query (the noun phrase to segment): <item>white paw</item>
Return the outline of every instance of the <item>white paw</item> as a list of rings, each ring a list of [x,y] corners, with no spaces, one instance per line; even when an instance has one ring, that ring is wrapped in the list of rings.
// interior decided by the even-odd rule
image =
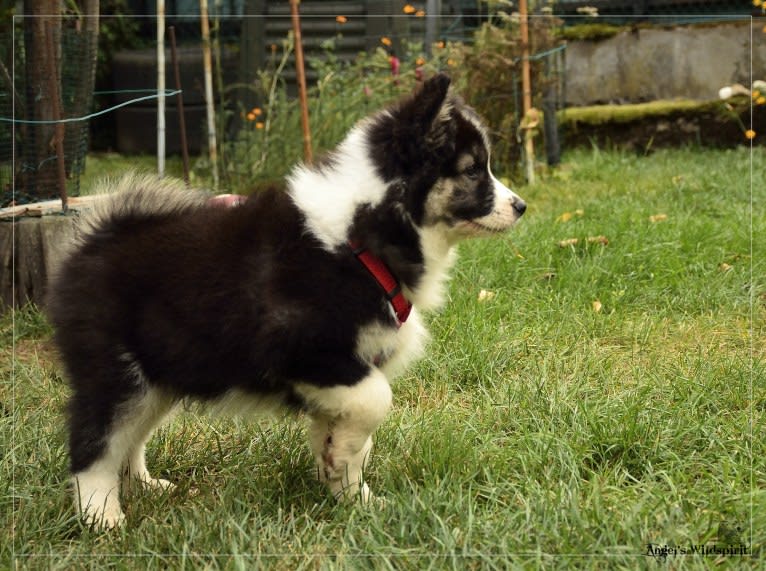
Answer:
[[[177,489],[177,486],[169,481],[164,479],[154,478],[148,478],[139,480],[142,485],[147,488],[157,490],[161,490],[171,492]]]
[[[137,485],[149,490],[155,490],[171,492],[177,488],[177,486],[169,481],[164,479],[154,478],[150,477],[148,473],[127,476],[123,479],[123,492],[131,492],[134,488]]]
[[[97,530],[108,530],[120,527],[125,521],[125,516],[117,502],[109,502],[104,506],[100,506],[88,505],[83,511],[83,521],[90,527]]]
[[[362,505],[369,506],[376,508],[381,508],[385,506],[385,499],[372,493],[368,485],[364,483],[360,486],[356,484],[337,489],[338,485],[334,486],[330,482],[330,486],[337,501],[344,502],[359,501]]]

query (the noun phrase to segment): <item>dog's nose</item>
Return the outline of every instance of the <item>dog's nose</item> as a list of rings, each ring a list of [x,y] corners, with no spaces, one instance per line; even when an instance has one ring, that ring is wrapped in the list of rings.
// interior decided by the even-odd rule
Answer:
[[[526,210],[527,206],[523,199],[517,198],[515,198],[512,204],[515,211],[517,212],[519,216],[523,215]]]

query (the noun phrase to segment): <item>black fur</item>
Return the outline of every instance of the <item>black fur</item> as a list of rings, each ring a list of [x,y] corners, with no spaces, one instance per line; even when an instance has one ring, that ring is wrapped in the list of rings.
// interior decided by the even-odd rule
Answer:
[[[146,216],[140,219],[114,219],[87,242],[66,264],[53,289],[48,309],[74,392],[70,407],[72,468],[75,473],[101,454],[103,439],[117,407],[140,390],[124,358],[131,354],[150,382],[183,396],[213,399],[233,388],[283,397],[285,404],[302,404],[291,388],[296,379],[320,386],[353,384],[366,375],[370,365],[353,356],[358,326],[375,320],[396,326],[373,278],[348,251],[329,253],[305,232],[302,216],[284,192],[270,191],[255,195],[240,207],[231,209],[202,207],[171,216]]]
[[[395,362],[397,353],[409,357],[405,345],[423,340],[422,322],[408,323],[412,336],[399,325],[378,283],[352,253],[346,239],[358,243],[383,260],[404,287],[415,293],[421,281],[431,284],[444,276],[439,263],[428,281],[423,242],[429,242],[424,226],[441,224],[445,244],[490,213],[502,230],[515,220],[508,205],[524,203],[490,176],[486,136],[473,112],[448,90],[450,79],[441,74],[425,82],[420,92],[359,126],[362,140],[353,150],[367,154],[364,162],[352,151],[330,153],[322,164],[297,173],[311,174],[299,188],[306,193],[317,180],[348,182],[348,177],[331,178],[353,158],[370,177],[376,198],[359,202],[349,187],[338,194],[355,207],[339,238],[331,232],[332,243],[311,225],[323,216],[334,222],[323,203],[300,207],[305,196],[276,189],[261,191],[236,208],[215,207],[200,199],[152,209],[141,201],[165,197],[145,179],[134,179],[150,188],[134,188],[115,199],[127,203],[90,229],[51,285],[48,311],[73,391],[70,406],[71,471],[76,474],[97,466],[82,478],[87,492],[77,500],[94,522],[102,515],[116,525],[120,507],[87,506],[90,497],[108,497],[113,458],[102,468],[107,442],[126,418],[138,424],[140,396],[155,390],[178,400],[187,396],[210,402],[237,390],[311,412],[318,427],[331,435],[322,450],[322,435],[311,446],[335,494],[344,469],[369,453],[369,435],[390,405],[390,390],[379,359]],[[349,419],[332,407],[338,392],[353,396],[337,398],[357,416]],[[331,448],[339,438],[356,448],[339,452]],[[362,352],[362,332],[375,338]],[[360,387],[360,392],[327,390],[332,387]],[[143,445],[138,437],[124,447]],[[334,199],[330,188],[328,209]]]

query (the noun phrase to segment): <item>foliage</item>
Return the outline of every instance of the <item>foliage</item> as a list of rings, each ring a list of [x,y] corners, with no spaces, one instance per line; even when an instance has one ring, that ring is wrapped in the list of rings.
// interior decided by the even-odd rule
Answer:
[[[476,32],[472,44],[463,46],[456,67],[459,83],[466,98],[485,119],[492,129],[494,144],[494,161],[499,172],[513,172],[520,163],[521,144],[522,102],[523,95],[521,81],[522,47],[519,14],[508,14],[501,11],[492,22],[485,23]],[[550,85],[558,79],[552,69],[546,67],[549,63],[546,57],[540,56],[561,44],[556,34],[562,22],[549,14],[529,18],[529,53],[533,58],[531,62],[532,106],[541,109],[543,95]]]
[[[381,47],[369,53],[361,53],[352,61],[341,61],[335,54],[333,41],[325,42],[323,56],[308,60],[309,66],[317,72],[319,79],[309,90],[309,110],[313,148],[319,155],[337,145],[349,128],[359,120],[413,90],[424,77],[446,70],[453,78],[455,87],[484,116],[492,130],[496,151],[493,158],[497,172],[511,173],[519,161],[517,138],[521,101],[520,72],[521,50],[518,19],[501,11],[492,23],[487,23],[478,30],[472,44],[437,42],[427,58],[422,44],[406,42],[394,62],[383,37]],[[251,189],[261,183],[281,179],[302,156],[302,143],[299,104],[295,97],[289,97],[284,69],[292,54],[292,36],[288,37],[280,46],[272,45],[270,61],[253,86],[262,104],[252,109],[236,109],[244,125],[234,140],[225,142],[224,179],[228,188]],[[530,52],[536,55],[558,45],[555,33],[560,21],[550,16],[530,18]],[[535,87],[534,104],[539,106],[542,93],[554,78],[546,72],[544,57],[532,63],[532,82]],[[209,167],[207,159],[201,158],[196,165],[196,173],[203,176]],[[243,87],[235,84],[230,90]]]
[[[352,61],[342,61],[334,54],[334,41],[327,41],[323,47],[323,57],[309,59],[307,64],[318,72],[319,80],[309,91],[309,110],[313,150],[319,156],[335,147],[356,122],[404,95],[412,92],[421,79],[449,66],[451,50],[442,44],[435,48],[433,57],[426,61],[421,44],[405,42],[397,64],[392,61],[392,55],[382,46],[369,53],[361,53]],[[230,188],[251,189],[259,184],[281,179],[291,167],[303,158],[299,103],[296,97],[289,97],[284,72],[293,50],[292,35],[280,44],[273,45],[268,65],[259,72],[258,80],[253,87],[263,104],[252,109],[239,108],[237,112],[244,124],[233,141],[226,141],[224,176]],[[204,176],[209,165],[204,158],[197,162],[196,173]],[[242,87],[236,84],[229,89]]]

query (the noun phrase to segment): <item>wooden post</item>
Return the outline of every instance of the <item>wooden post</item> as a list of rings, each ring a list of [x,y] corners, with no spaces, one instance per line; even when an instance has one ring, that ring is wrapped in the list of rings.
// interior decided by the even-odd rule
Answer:
[[[158,174],[161,178],[165,173],[165,157],[166,151],[165,147],[166,139],[166,115],[165,110],[166,106],[165,91],[165,44],[164,40],[165,20],[165,4],[164,0],[157,0],[157,19],[156,23],[157,41],[157,89],[158,93],[157,106],[157,164]]]
[[[187,186],[190,186],[188,144],[187,140],[184,109],[183,96],[180,77],[180,72],[177,54],[175,31],[174,26],[169,26],[169,32],[171,47],[171,54],[172,64],[174,71],[175,87],[177,91],[177,106],[179,122],[180,142],[182,152],[184,179]]]
[[[59,91],[58,61],[56,59],[53,38],[53,26],[46,22],[46,45],[49,82],[49,94],[51,101],[52,118],[55,123],[54,140],[57,159],[57,183],[63,211],[66,212],[68,207],[68,199],[66,189],[66,168],[64,150],[65,126],[61,121],[62,117],[61,101]]]
[[[295,47],[297,80],[298,80],[299,93],[301,112],[301,120],[303,135],[304,159],[307,163],[311,163],[313,159],[311,136],[308,111],[307,90],[300,23],[300,18],[298,6],[300,0],[290,0],[290,4]]]
[[[214,190],[218,189],[219,184],[217,150],[215,123],[215,116],[212,81],[212,61],[210,35],[208,7],[208,0],[200,0],[201,25],[203,44],[203,56],[205,91],[205,98],[207,106],[207,121],[209,153],[212,169]]]
[[[523,115],[522,125],[524,129],[525,169],[527,182],[532,185],[535,179],[534,170],[534,161],[533,130],[530,126],[530,119],[529,115],[532,108],[531,99],[531,77],[529,55],[528,9],[527,4],[527,0],[519,0],[520,26],[522,54],[522,93]]]

